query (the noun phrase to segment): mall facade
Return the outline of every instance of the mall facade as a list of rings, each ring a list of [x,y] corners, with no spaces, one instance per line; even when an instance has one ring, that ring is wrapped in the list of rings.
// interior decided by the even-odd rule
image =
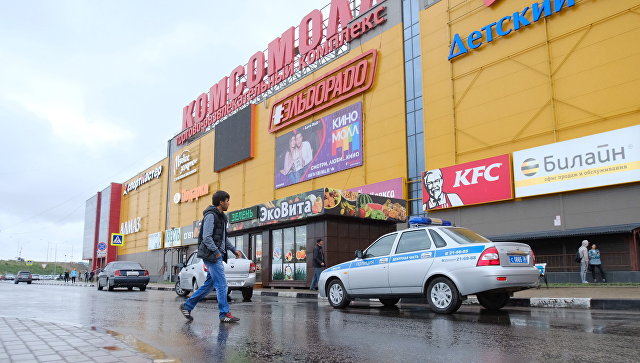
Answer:
[[[312,9],[303,19],[291,19],[291,25],[248,59],[238,59],[239,67],[210,73],[171,122],[180,129],[167,146],[167,157],[126,181],[112,183],[86,202],[83,257],[96,269],[113,260],[136,260],[149,270],[153,280],[174,280],[180,267],[197,247],[198,224],[216,189],[231,193],[230,222],[231,240],[259,265],[259,282],[266,287],[308,287],[312,276],[311,254],[316,238],[325,239],[328,266],[351,259],[356,249],[364,249],[382,234],[405,227],[408,217],[425,215],[446,219],[498,241],[520,241],[532,245],[538,262],[546,262],[549,281],[579,281],[574,255],[583,239],[598,244],[608,281],[640,281],[640,100],[635,93],[640,87],[640,21],[640,0],[597,1],[593,0],[332,0],[324,9]]]

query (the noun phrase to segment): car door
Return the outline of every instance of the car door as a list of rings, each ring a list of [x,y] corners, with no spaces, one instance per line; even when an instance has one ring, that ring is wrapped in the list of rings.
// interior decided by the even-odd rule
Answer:
[[[225,275],[227,279],[227,283],[229,287],[233,287],[240,286],[244,283],[244,279],[249,277],[250,270],[251,260],[247,259],[243,252],[241,250],[242,258],[238,259],[234,253],[230,249],[227,252],[228,259],[225,268]]]
[[[197,264],[195,263],[197,258],[197,252],[193,252],[188,259],[185,265],[179,274],[180,284],[183,289],[187,289],[189,290],[193,289],[193,281],[196,274],[196,270]]]
[[[429,250],[432,246],[431,239],[425,229],[420,229],[416,230],[407,230],[401,233],[395,252],[391,257],[389,265],[389,282],[391,293],[398,294],[405,294],[422,293],[425,278],[434,260],[434,252]]]
[[[391,251],[397,237],[397,233],[382,236],[364,251],[364,256],[363,260],[357,259],[352,262],[348,274],[350,294],[357,295],[378,295],[390,293],[389,283],[388,268]]]

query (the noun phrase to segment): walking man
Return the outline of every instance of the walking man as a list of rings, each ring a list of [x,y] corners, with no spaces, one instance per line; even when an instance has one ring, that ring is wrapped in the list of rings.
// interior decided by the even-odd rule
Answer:
[[[588,283],[586,276],[587,276],[587,271],[589,267],[589,262],[588,247],[589,241],[587,240],[583,240],[581,246],[578,251],[581,258],[580,270],[580,274],[582,283]]]
[[[318,290],[318,286],[317,286],[321,272],[325,269],[326,264],[325,261],[325,257],[323,249],[324,241],[321,239],[317,239],[315,249],[314,247],[313,256],[314,276],[311,283],[310,290]]]
[[[231,314],[227,298],[227,283],[225,275],[223,261],[227,262],[227,250],[232,251],[240,259],[242,255],[229,241],[227,237],[227,227],[228,221],[225,212],[229,207],[230,195],[224,191],[216,191],[212,198],[213,205],[205,209],[201,230],[201,236],[197,256],[202,259],[208,270],[206,281],[190,298],[180,305],[180,311],[187,320],[193,320],[191,313],[199,301],[205,297],[215,288],[217,296],[219,311],[219,318],[221,322],[229,323],[241,320]]]

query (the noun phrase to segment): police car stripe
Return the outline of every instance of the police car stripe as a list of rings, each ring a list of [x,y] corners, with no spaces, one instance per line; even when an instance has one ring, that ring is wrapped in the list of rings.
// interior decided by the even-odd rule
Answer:
[[[480,253],[485,249],[485,245],[476,245],[472,246],[436,250],[432,250],[416,252],[405,254],[381,257],[375,258],[348,262],[328,268],[327,272],[352,268],[357,268],[392,263],[404,262],[414,260],[448,256],[455,256]]]

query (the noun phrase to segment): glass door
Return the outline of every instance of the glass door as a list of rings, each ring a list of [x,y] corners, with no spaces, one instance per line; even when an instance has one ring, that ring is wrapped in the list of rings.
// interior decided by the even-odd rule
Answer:
[[[261,283],[262,279],[261,280],[262,260],[262,234],[250,234],[250,258],[255,262],[256,266],[256,282]]]

